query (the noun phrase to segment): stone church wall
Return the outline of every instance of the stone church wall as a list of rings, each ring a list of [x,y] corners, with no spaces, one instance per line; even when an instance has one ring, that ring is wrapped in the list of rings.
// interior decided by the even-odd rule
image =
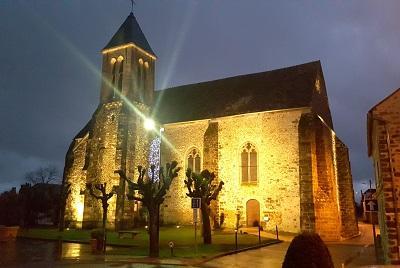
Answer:
[[[122,168],[130,178],[137,179],[136,169],[138,165],[147,166],[149,144],[148,140],[149,134],[144,130],[141,118],[123,106],[122,102],[116,101],[102,105],[94,115],[92,127],[88,129],[85,138],[74,140],[75,146],[72,152],[73,156],[73,164],[66,174],[68,182],[72,183],[72,191],[67,201],[66,220],[71,222],[73,226],[81,226],[85,228],[94,228],[100,226],[102,221],[102,210],[100,201],[91,196],[88,192],[84,192],[86,183],[107,183],[107,192],[110,192],[113,186],[119,186],[119,194],[112,197],[109,201],[107,217],[107,227],[111,229],[116,228],[131,228],[134,224],[134,218],[138,213],[138,206],[125,198],[127,190],[125,183],[114,171]],[[136,104],[137,108],[144,113],[148,112],[144,105]]]
[[[178,160],[180,166],[185,168],[185,159],[190,148],[196,147],[203,153],[202,158],[203,168],[214,169],[218,165],[217,173],[219,180],[223,180],[225,184],[219,198],[219,209],[218,214],[224,213],[226,226],[233,228],[236,224],[236,213],[240,212],[240,224],[246,227],[246,203],[253,198],[260,203],[260,219],[267,215],[270,220],[266,227],[267,229],[274,230],[277,224],[281,231],[296,232],[300,231],[300,218],[298,136],[298,125],[301,114],[305,112],[305,109],[292,109],[294,110],[258,113],[207,120],[165,125],[165,136],[175,149],[169,151],[163,146],[163,160]],[[192,223],[192,212],[190,208],[190,200],[185,196],[186,190],[184,184],[184,171],[182,171],[179,178],[174,182],[163,206],[163,215],[165,223]],[[242,184],[240,177],[240,155],[242,146],[248,142],[254,144],[257,150],[258,162],[258,182],[254,184]],[[214,159],[204,159],[212,156],[219,163],[213,163]],[[218,156],[214,155],[217,148]]]
[[[188,224],[193,222],[193,214],[190,203],[190,199],[186,196],[187,190],[184,183],[186,167],[186,156],[192,148],[196,148],[201,152],[203,152],[203,146],[204,136],[208,126],[208,119],[199,121],[175,124],[170,124],[165,126],[164,137],[166,141],[162,143],[162,153],[161,157],[163,163],[175,160],[182,169],[179,173],[179,177],[174,180],[162,206],[161,213],[164,223]],[[203,154],[201,154],[203,163]]]
[[[84,136],[86,137],[75,140],[72,152],[73,152],[73,161],[72,165],[70,169],[66,175],[70,184],[71,182],[71,192],[67,199],[66,208],[66,213],[65,218],[67,223],[72,227],[82,227],[83,214],[84,206],[84,197],[80,193],[81,190],[85,188],[86,180],[86,173],[83,169],[85,162],[87,143],[88,145],[88,135]]]
[[[341,229],[341,238],[350,238],[358,235],[359,231],[357,223],[356,209],[355,206],[353,185],[349,155],[348,148],[340,139],[336,137],[336,147],[338,180],[339,200],[342,224]]]
[[[219,122],[219,178],[226,182],[220,197],[220,213],[224,213],[227,227],[236,227],[236,213],[240,212],[240,225],[247,226],[246,203],[253,198],[260,203],[260,216],[261,222],[265,215],[269,217],[268,225],[263,224],[267,230],[274,230],[276,224],[280,230],[288,232],[298,232],[300,228],[300,199],[298,170],[299,166],[298,147],[298,128],[299,119],[304,110],[300,109],[267,112],[222,118]],[[246,142],[250,142],[256,146],[258,159],[258,184],[242,184],[240,177],[240,155],[242,147]]]
[[[319,117],[312,113],[302,115],[299,126],[300,173],[301,209],[301,231],[318,232],[325,241],[336,241],[354,236],[358,234],[357,222],[355,212],[354,198],[351,171],[347,148],[329,127]]]
[[[107,192],[111,191],[112,185],[119,185],[119,177],[114,174],[114,170],[116,170],[115,159],[121,157],[116,155],[118,128],[118,124],[122,106],[122,102],[111,102],[113,103],[104,104],[94,118],[95,122],[91,134],[91,139],[87,153],[87,182],[98,183],[107,183]],[[92,228],[101,225],[102,215],[102,210],[100,202],[93,197],[86,191],[84,195],[85,202],[85,206],[83,218],[83,228]],[[112,228],[114,225],[116,206],[116,197],[114,196],[109,200],[109,204],[107,216],[107,225]]]

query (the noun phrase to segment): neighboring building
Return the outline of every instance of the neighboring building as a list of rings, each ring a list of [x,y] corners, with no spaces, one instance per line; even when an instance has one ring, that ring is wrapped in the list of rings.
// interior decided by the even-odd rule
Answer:
[[[39,183],[32,185],[28,183],[22,185],[18,193],[19,207],[21,214],[21,225],[27,227],[35,225],[55,225],[58,223],[61,186],[60,184],[43,183]]]
[[[103,51],[103,80],[99,105],[90,121],[74,139],[66,156],[65,176],[67,181],[72,182],[72,192],[68,200],[66,218],[70,224],[87,228],[98,225],[101,221],[100,204],[87,194],[81,192],[87,182],[107,182],[107,186],[118,185],[121,193],[127,192],[125,184],[113,171],[122,168],[131,177],[136,178],[136,166],[157,162],[159,143],[152,133],[146,132],[143,127],[144,118],[150,116],[155,117],[164,130],[161,151],[162,163],[176,160],[183,169],[190,168],[196,172],[206,168],[216,173],[218,181],[223,180],[225,184],[217,202],[213,206],[212,216],[216,219],[223,213],[227,227],[235,227],[237,214],[240,214],[240,225],[250,226],[268,216],[267,229],[274,229],[276,224],[281,231],[296,233],[303,231],[316,231],[326,240],[338,240],[358,235],[351,172],[347,147],[336,135],[334,131],[322,69],[319,61],[281,69],[171,88],[154,92],[154,69],[156,58],[134,17],[131,13]],[[162,218],[165,223],[191,224],[192,220],[189,198],[185,194],[184,177],[186,173],[182,170],[172,186],[162,207]],[[125,228],[133,225],[139,216],[138,204],[126,200],[124,193],[110,199],[108,227]]]
[[[400,232],[400,219],[398,214],[400,206],[399,198],[400,184],[400,89],[398,89],[371,109],[368,113],[368,155],[372,158],[375,171],[375,177],[377,184],[377,196],[379,209],[378,213],[382,245],[385,262],[396,264],[400,264],[399,242]]]
[[[367,189],[364,193],[361,190],[361,194],[362,196],[361,201],[363,212],[363,221],[367,223],[372,223],[377,224],[378,222],[377,214],[378,208],[376,196],[376,189],[375,189],[369,188],[371,189]]]

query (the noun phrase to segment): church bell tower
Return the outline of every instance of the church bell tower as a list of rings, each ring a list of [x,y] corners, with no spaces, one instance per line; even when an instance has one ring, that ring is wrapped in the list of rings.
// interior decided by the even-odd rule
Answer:
[[[151,105],[153,99],[154,87],[154,71],[156,57],[144,35],[133,13],[130,14],[102,51],[103,56],[102,71],[103,80],[101,94],[101,103],[106,103],[126,98],[127,101],[142,103],[146,105]]]
[[[99,105],[89,123],[84,165],[83,170],[86,183],[106,183],[108,193],[114,185],[118,188],[118,194],[110,199],[107,219],[107,227],[119,229],[132,227],[138,212],[138,205],[133,202],[126,200],[126,183],[113,171],[122,170],[131,178],[137,177],[136,170],[138,165],[147,166],[149,153],[149,140],[152,134],[145,131],[143,122],[150,114],[154,91],[154,73],[156,57],[144,35],[134,15],[131,13],[126,19],[102,51],[102,81]],[[85,192],[82,228],[93,228],[101,224],[101,208],[99,202]]]

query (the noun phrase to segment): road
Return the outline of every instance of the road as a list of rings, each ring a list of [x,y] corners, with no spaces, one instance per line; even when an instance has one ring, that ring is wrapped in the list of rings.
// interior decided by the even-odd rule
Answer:
[[[361,235],[355,238],[337,243],[328,243],[327,245],[332,256],[335,266],[339,268],[346,267],[377,267],[376,264],[372,233],[370,225],[360,223],[359,226]],[[283,260],[292,237],[287,236],[283,238],[285,242],[278,244],[254,250],[244,252],[215,259],[205,263],[201,266],[206,268],[223,267],[233,267],[237,268],[244,267],[249,267],[250,263],[252,268],[264,267],[273,268],[281,268]]]

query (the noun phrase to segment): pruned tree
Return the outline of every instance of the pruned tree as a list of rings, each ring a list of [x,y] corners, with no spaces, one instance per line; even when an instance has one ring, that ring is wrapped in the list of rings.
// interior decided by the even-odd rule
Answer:
[[[191,171],[189,168],[186,173],[186,178],[187,178],[184,182],[188,190],[187,196],[193,198],[201,198],[201,208],[202,222],[203,240],[204,244],[211,244],[212,242],[211,232],[210,213],[211,209],[210,208],[211,201],[216,199],[224,184],[222,180],[218,184],[214,184],[215,174],[208,171],[207,169],[198,174]]]
[[[103,252],[105,252],[106,244],[106,228],[107,214],[109,203],[108,205],[108,200],[113,197],[114,194],[117,194],[117,186],[113,186],[111,191],[107,194],[106,187],[106,183],[101,184],[97,184],[87,183],[86,185],[86,189],[88,190],[90,195],[94,197],[96,199],[101,201],[102,205],[103,214],[102,217],[102,226],[104,233],[103,242],[104,240],[103,247]],[[100,191],[100,194],[95,193]]]
[[[121,170],[115,171],[123,179],[128,183],[129,191],[127,195],[128,199],[142,202],[143,206],[147,208],[149,215],[149,234],[150,238],[149,249],[149,257],[159,257],[159,214],[160,206],[163,202],[166,194],[174,178],[176,178],[181,167],[177,167],[177,162],[174,161],[166,164],[165,175],[163,168],[160,168],[159,176],[157,181],[155,174],[155,167],[153,164],[150,168],[150,176],[146,170],[146,169],[141,166],[138,167],[138,172],[139,174],[137,182],[135,182],[127,177],[125,173]]]
[[[54,166],[48,166],[46,167],[41,167],[33,171],[31,171],[25,174],[25,177],[26,181],[34,185],[37,184],[42,183],[47,184],[51,182],[55,181],[59,179],[59,174],[58,169]]]

